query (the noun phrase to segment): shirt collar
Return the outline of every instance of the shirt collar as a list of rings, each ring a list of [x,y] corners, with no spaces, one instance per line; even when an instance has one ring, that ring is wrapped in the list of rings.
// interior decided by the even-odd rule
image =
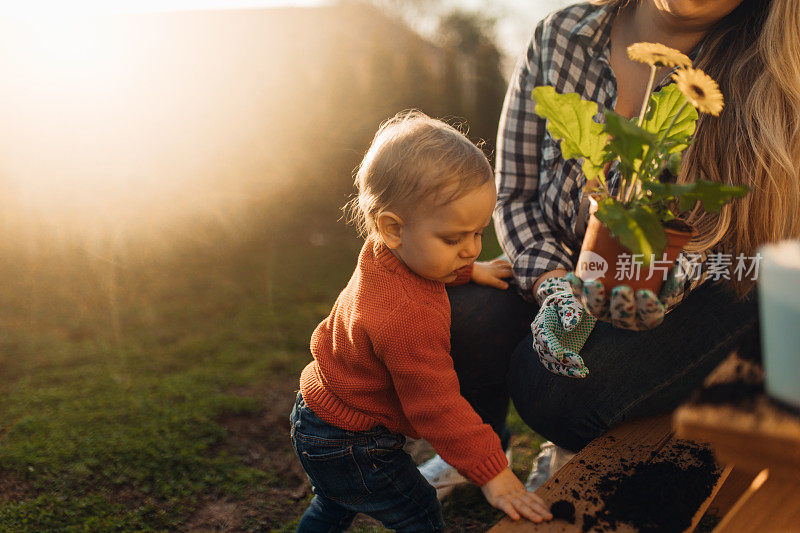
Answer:
[[[611,5],[606,4],[598,6],[590,13],[574,26],[570,33],[570,37],[582,40],[587,43],[588,47],[596,54],[601,52],[607,48],[610,38],[612,23],[617,11]]]

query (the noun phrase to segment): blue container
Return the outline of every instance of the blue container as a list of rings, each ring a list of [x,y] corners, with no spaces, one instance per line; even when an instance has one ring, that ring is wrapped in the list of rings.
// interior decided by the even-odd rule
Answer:
[[[763,246],[758,251],[762,256],[758,278],[759,304],[766,392],[772,397],[787,404],[800,408],[800,240],[789,240]]]

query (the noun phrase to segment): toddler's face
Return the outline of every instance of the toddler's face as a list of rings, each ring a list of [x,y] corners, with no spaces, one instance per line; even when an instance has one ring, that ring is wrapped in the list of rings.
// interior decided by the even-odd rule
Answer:
[[[420,206],[402,226],[400,245],[392,251],[413,271],[424,278],[445,283],[456,280],[455,271],[474,262],[482,250],[481,238],[483,231],[490,223],[496,200],[496,191],[492,181],[443,206]]]

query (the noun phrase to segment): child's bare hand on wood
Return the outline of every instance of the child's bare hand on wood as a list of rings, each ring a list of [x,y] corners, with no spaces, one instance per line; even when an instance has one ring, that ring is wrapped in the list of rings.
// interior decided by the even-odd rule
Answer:
[[[513,277],[513,272],[510,263],[502,259],[495,259],[495,260],[484,262],[475,262],[473,265],[471,280],[478,284],[495,287],[499,289],[507,289],[508,283],[502,280]]]
[[[544,501],[533,492],[527,491],[525,487],[510,469],[506,468],[499,474],[481,487],[482,492],[490,505],[505,512],[512,520],[519,520],[522,516],[536,523],[552,519],[552,515]]]

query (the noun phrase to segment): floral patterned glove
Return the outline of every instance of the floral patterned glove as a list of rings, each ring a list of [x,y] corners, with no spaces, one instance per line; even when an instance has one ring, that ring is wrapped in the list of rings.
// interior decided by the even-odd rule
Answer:
[[[552,277],[543,281],[537,290],[536,296],[541,308],[531,325],[533,337],[533,348],[539,357],[543,366],[553,373],[571,377],[582,378],[588,376],[588,369],[579,353],[596,322],[596,318],[585,312],[581,303],[573,294],[569,283],[564,277]]]
[[[550,277],[541,282],[536,293],[536,297],[540,307],[544,307],[546,302],[557,311],[559,317],[565,331],[570,331],[575,328],[584,312],[582,303],[574,295],[570,283],[563,277]]]
[[[568,273],[565,278],[571,286],[573,293],[579,297],[590,313],[599,320],[610,322],[616,327],[636,331],[651,329],[661,324],[666,313],[666,305],[674,301],[678,293],[680,293],[685,281],[685,270],[678,264],[670,272],[657,298],[654,292],[646,289],[634,291],[628,285],[618,285],[612,289],[610,298],[606,297],[605,289],[601,281],[597,280],[583,282],[572,272]]]

